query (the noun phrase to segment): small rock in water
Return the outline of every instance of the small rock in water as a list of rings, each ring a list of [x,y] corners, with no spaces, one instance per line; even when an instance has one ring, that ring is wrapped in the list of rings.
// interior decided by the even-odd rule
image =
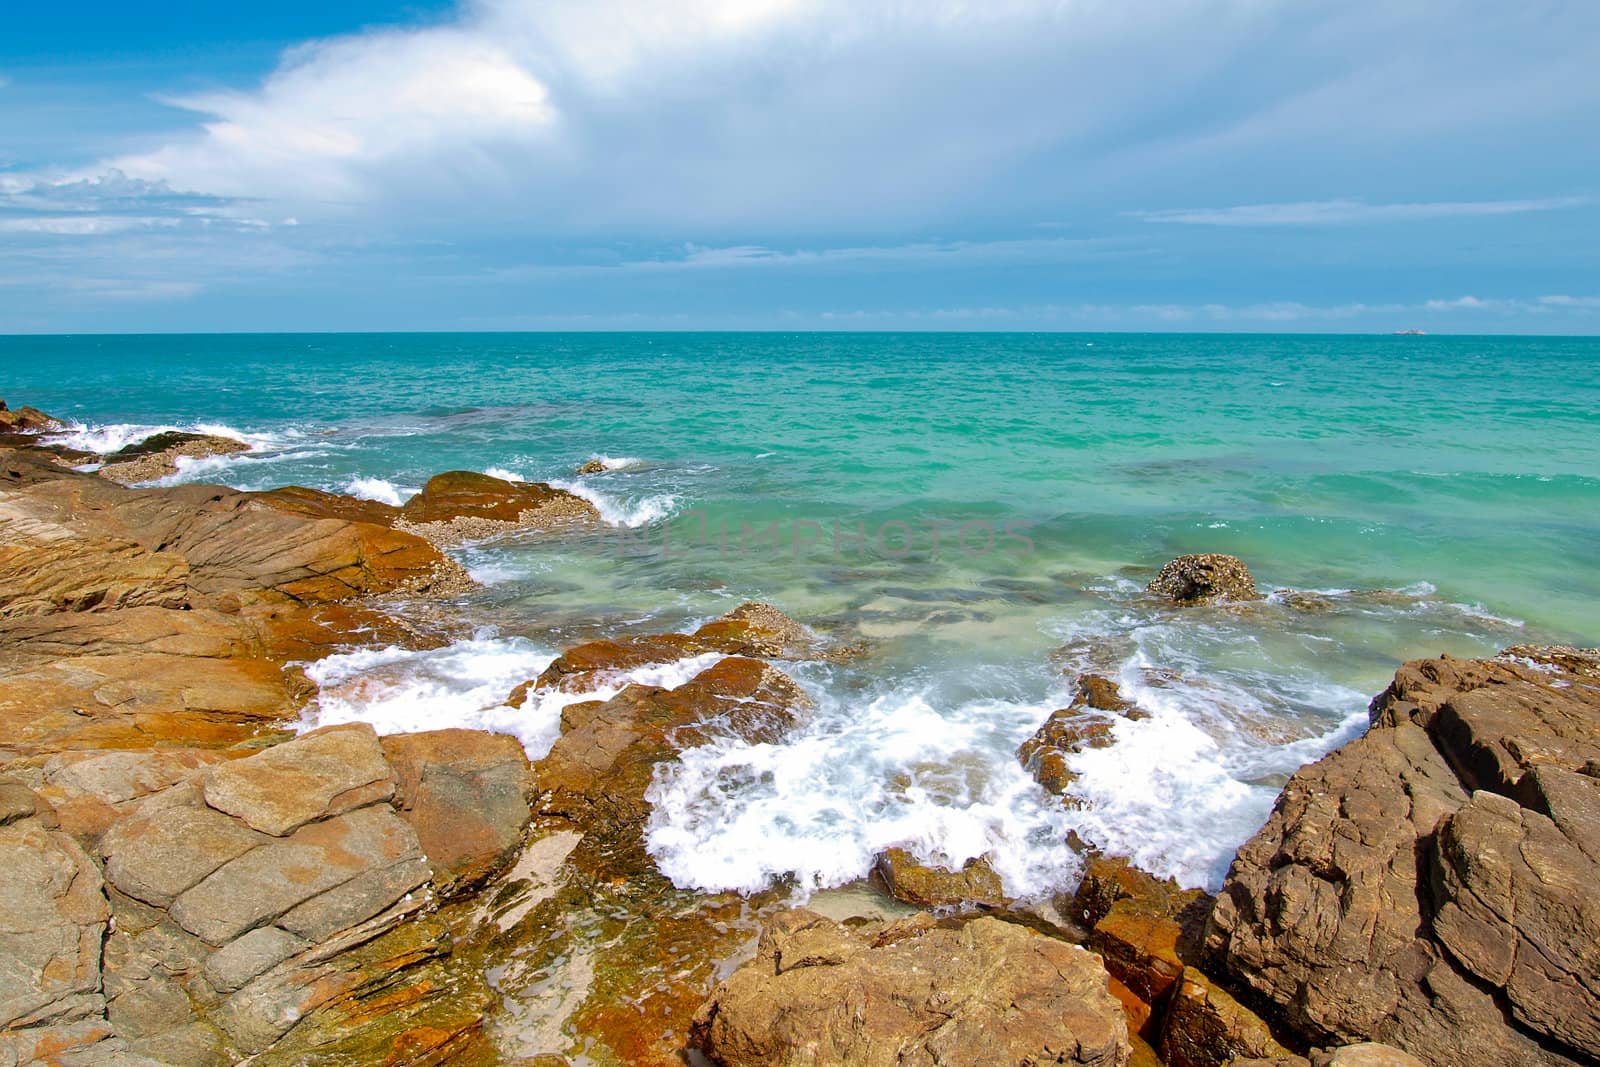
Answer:
[[[592,459],[583,463],[575,469],[578,475],[585,475],[603,473],[608,469],[603,461],[596,459]]]
[[[131,484],[156,480],[179,472],[179,458],[203,458],[251,451],[251,446],[234,438],[177,431],[166,431],[152,436],[104,457],[104,465],[99,472],[102,477],[124,484]]]
[[[921,907],[940,907],[973,904],[983,907],[1002,907],[1006,902],[1001,880],[985,857],[975,857],[968,860],[959,871],[942,869],[920,863],[909,851],[895,846],[879,854],[875,868],[892,896],[906,903]]]
[[[1147,587],[1147,591],[1166,598],[1179,605],[1205,604],[1220,601],[1259,600],[1261,596],[1246,565],[1237,557],[1214,553],[1184,555],[1167,563]]]

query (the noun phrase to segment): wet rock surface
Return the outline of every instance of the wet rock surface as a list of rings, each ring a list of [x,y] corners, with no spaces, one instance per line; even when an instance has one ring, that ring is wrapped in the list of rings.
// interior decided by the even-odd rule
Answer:
[[[790,1063],[863,1066],[912,1064],[972,1065],[1002,1063],[1090,1064],[1123,1067],[1131,1056],[1126,1024],[1117,1001],[1107,992],[1105,970],[1092,953],[997,919],[981,918],[949,928],[922,916],[894,923],[848,927],[801,909],[777,916],[763,933],[756,958],[719,986],[694,1019],[694,1040],[714,1064],[729,1067]]]
[[[904,848],[889,848],[877,857],[875,871],[892,897],[914,906],[931,908],[973,905],[990,908],[1002,907],[1008,902],[1000,877],[984,857],[973,857],[956,870],[923,864]]]
[[[201,459],[214,456],[236,454],[251,451],[251,446],[234,438],[178,431],[164,431],[103,457],[103,464],[99,471],[100,476],[125,485],[154,481],[178,473],[181,459]]]
[[[400,510],[398,522],[402,527],[443,544],[458,543],[519,528],[546,529],[599,522],[600,516],[593,504],[569,492],[542,483],[509,481],[470,471],[452,471],[433,476]]]
[[[1181,556],[1165,564],[1159,573],[1147,586],[1147,591],[1179,605],[1196,605],[1227,601],[1247,601],[1262,598],[1245,563],[1236,557],[1214,553]]]

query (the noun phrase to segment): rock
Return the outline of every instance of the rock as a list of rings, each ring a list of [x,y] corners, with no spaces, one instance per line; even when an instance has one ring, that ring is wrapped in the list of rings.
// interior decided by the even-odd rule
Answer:
[[[360,522],[383,526],[392,526],[401,518],[401,509],[387,503],[296,486],[288,486],[270,490],[246,494],[253,500],[278,511],[318,519],[335,519],[348,522]]]
[[[479,885],[514,857],[530,821],[535,782],[524,748],[515,737],[469,730],[449,729],[385,737],[381,744],[399,783],[397,802],[402,816],[413,828],[433,870],[435,885],[448,894]]]
[[[62,753],[48,758],[43,765],[39,794],[55,813],[59,826],[88,847],[96,843],[113,823],[129,814],[141,798],[194,778],[206,768],[229,757],[217,751],[193,748],[165,748],[128,751]]]
[[[612,681],[623,672],[641,667],[669,663],[711,651],[710,647],[697,638],[675,633],[658,635],[642,635],[592,641],[568,649],[559,656],[530,684],[519,689],[508,702],[512,707],[521,707],[531,689],[558,689],[570,692],[589,691]]]
[[[515,527],[548,528],[600,521],[595,505],[571,493],[538,482],[512,482],[475,472],[453,471],[435,475],[401,510],[401,519],[408,528],[418,529],[433,538],[448,541],[491,534]]]
[[[790,678],[761,661],[731,656],[706,669],[689,682],[672,690],[633,684],[612,699],[569,705],[562,713],[562,735],[534,770],[541,792],[539,812],[572,820],[586,831],[580,850],[623,875],[653,868],[644,852],[642,829],[650,807],[643,797],[653,780],[656,764],[715,735],[772,741],[786,734],[810,707],[809,699]]]
[[[310,822],[392,798],[396,784],[374,730],[364,722],[322,728],[249,758],[218,766],[208,774],[203,785],[206,803],[263,833],[281,837]]]
[[[3,780],[0,784],[0,827],[8,826],[17,821],[33,816],[37,810],[37,799],[33,790],[21,782]]]
[[[70,474],[9,491],[3,499],[36,520],[59,524],[80,539],[133,542],[150,552],[182,559],[186,564],[190,602],[229,594],[304,604],[336,601],[365,594],[400,592],[452,594],[462,587],[465,571],[422,537],[371,523],[312,518],[275,510],[248,494],[213,486],[187,485],[161,489],[127,489],[94,476]]]
[[[717,987],[695,1017],[692,1040],[719,1067],[749,1067],[779,1063],[873,1067],[877,1065],[983,1065],[999,1063],[1091,1064],[1124,1067],[1131,1053],[1125,1023],[1098,959],[1084,950],[993,918],[980,918],[952,930],[908,920],[849,929],[810,911],[780,913],[764,931],[756,958]]]
[[[100,978],[101,948],[110,914],[98,868],[68,835],[42,827],[37,819],[23,819],[0,828],[0,1030],[73,1021],[103,1011]]]
[[[1405,664],[1373,706],[1369,734],[1295,774],[1264,828],[1240,849],[1212,912],[1206,947],[1229,977],[1277,1006],[1286,1021],[1314,1044],[1385,1041],[1437,1067],[1463,1062],[1574,1063],[1600,1054],[1595,1028],[1595,919],[1587,891],[1595,876],[1595,782],[1583,770],[1599,757],[1600,689],[1591,678],[1526,657],[1468,662],[1444,657]]]
[[[0,432],[11,433],[36,433],[58,431],[66,428],[63,422],[33,407],[26,406],[13,410],[6,407],[3,401],[0,401]]]
[[[1238,1058],[1271,1060],[1293,1055],[1275,1040],[1265,1023],[1194,968],[1185,968],[1167,1009],[1159,1050],[1163,1063],[1170,1067],[1220,1067]]]
[[[102,611],[146,605],[174,608],[188,607],[188,565],[180,555],[154,552],[131,540],[87,533],[48,518],[22,501],[0,497],[0,523],[7,531],[0,545],[0,617],[71,611]]]
[[[1213,553],[1181,556],[1167,563],[1146,590],[1180,605],[1194,605],[1225,601],[1241,601],[1262,599],[1247,566],[1236,557]]]
[[[1311,1067],[1426,1067],[1423,1061],[1399,1049],[1379,1043],[1365,1042],[1346,1046],[1326,1052],[1314,1053],[1310,1059]]]
[[[576,469],[576,474],[581,475],[585,475],[603,473],[608,469],[605,463],[599,459],[590,459],[579,465]]]
[[[1148,718],[1147,714],[1123,697],[1118,683],[1105,676],[1093,673],[1086,673],[1079,676],[1076,682],[1076,690],[1071,706],[1121,713],[1126,717],[1136,719]]]
[[[768,658],[802,658],[820,643],[814,633],[770,604],[759,602],[747,602],[718,619],[701,627],[694,636],[707,646],[730,654]]]
[[[162,908],[227,863],[272,839],[215,810],[196,806],[155,803],[112,826],[102,838],[100,852],[106,863],[106,878],[118,890],[139,901]]]
[[[1434,935],[1464,969],[1504,992],[1515,1017],[1527,1027],[1578,1049],[1600,1050],[1600,901],[1594,891],[1600,880],[1600,781],[1556,767],[1542,766],[1533,772],[1547,788],[1540,790],[1560,822],[1505,797],[1482,790],[1441,824],[1434,841],[1433,892],[1440,905],[1433,921]]]
[[[251,451],[251,446],[234,438],[177,431],[167,431],[159,433],[104,457],[104,464],[98,471],[100,476],[122,484],[154,481],[175,474],[180,470],[180,458],[203,458]]]
[[[310,947],[310,943],[275,926],[268,926],[249,931],[211,955],[205,962],[205,977],[214,989],[222,993],[231,993],[267,970]]]
[[[303,827],[287,838],[270,841],[228,862],[178,897],[169,910],[173,921],[210,944],[219,946],[268,921],[313,942],[372,917],[427,880],[428,871],[413,831],[386,806],[361,809]]]
[[[1114,718],[1103,714],[1085,713],[1077,706],[1054,711],[1035,733],[1018,748],[1017,757],[1024,767],[1047,791],[1064,797],[1076,776],[1068,764],[1068,757],[1088,749],[1109,747],[1114,741]]]
[[[958,872],[922,864],[909,852],[901,848],[889,848],[877,857],[875,868],[891,895],[900,900],[918,907],[935,908],[970,904],[988,908],[1004,907],[1007,901],[1000,878],[983,856],[969,859]]]
[[[1119,900],[1135,900],[1146,902],[1174,920],[1210,900],[1204,892],[1193,889],[1182,889],[1173,878],[1163,880],[1135,867],[1125,857],[1113,857],[1095,854],[1089,857],[1073,899],[1072,918],[1091,930],[1107,915]]]
[[[179,611],[142,607],[107,613],[65,613],[0,620],[0,749],[16,753],[53,753],[68,749],[147,748],[153,746],[224,747],[266,735],[292,718],[313,690],[302,674],[286,672],[279,662],[253,656],[254,630],[242,619],[207,610]]]

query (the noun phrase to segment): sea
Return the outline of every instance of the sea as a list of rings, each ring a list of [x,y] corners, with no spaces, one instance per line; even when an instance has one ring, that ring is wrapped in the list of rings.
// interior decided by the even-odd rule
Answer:
[[[683,889],[755,891],[786,884],[799,896],[859,880],[889,845],[950,867],[985,854],[1015,896],[1043,896],[1071,886],[1081,869],[1073,838],[1194,886],[1217,887],[1236,848],[1264,822],[1287,775],[1364,730],[1368,702],[1409,657],[1485,655],[1518,643],[1600,643],[1600,338],[1132,334],[434,333],[428,334],[0,337],[0,396],[71,420],[64,441],[102,453],[167,428],[237,436],[251,451],[187,463],[170,482],[214,482],[251,490],[295,483],[398,504],[440,470],[463,469],[560,485],[594,502],[605,523],[566,535],[522,534],[455,550],[481,586],[448,607],[460,624],[445,648],[352,650],[308,667],[321,692],[304,725],[364,719],[386,733],[464,725],[513,733],[537,759],[557,738],[561,694],[512,710],[504,698],[567,646],[600,636],[685,630],[752,599],[771,602],[853,655],[784,665],[817,702],[814,719],[781,742],[710,741],[657,768],[647,840],[660,869]],[[1014,754],[1090,669],[1113,677],[1148,716],[1116,723],[1110,746],[1074,755],[1071,804],[1043,791]],[[1165,560],[1196,551],[1243,557],[1267,598],[1249,604],[1172,608],[1142,591]],[[703,657],[637,671],[624,681],[675,685],[716,659]]]

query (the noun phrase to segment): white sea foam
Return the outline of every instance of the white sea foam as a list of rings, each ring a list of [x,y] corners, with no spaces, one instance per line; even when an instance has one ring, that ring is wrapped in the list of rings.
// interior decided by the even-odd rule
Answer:
[[[578,496],[592,504],[606,523],[616,526],[635,528],[671,517],[678,509],[678,499],[672,494],[653,494],[629,501],[625,501],[580,482],[553,479],[547,484]]]
[[[526,481],[525,477],[518,473],[502,467],[490,466],[483,471],[485,475],[503,480],[508,482],[519,483]]]
[[[503,703],[516,686],[539,675],[556,656],[523,638],[504,638],[483,634],[436,650],[414,651],[394,647],[335,655],[308,665],[305,673],[319,686],[319,696],[304,718],[304,728],[359,721],[370,723],[380,734],[405,733],[455,727],[483,730],[517,736],[532,759],[544,757],[559,735],[561,709],[584,700],[609,699],[631,683],[677,687],[723,657],[716,653],[615,673],[602,687],[582,692],[541,691],[533,693],[520,710]]]
[[[162,432],[189,432],[234,439],[251,446],[252,450],[281,449],[302,436],[298,431],[264,432],[244,431],[221,423],[198,423],[189,425],[116,423],[103,425],[75,424],[64,431],[50,435],[45,439],[50,443],[104,455],[138,443]]]
[[[624,456],[616,457],[603,454],[595,454],[590,458],[599,462],[606,471],[619,471],[633,468],[643,465],[644,461],[640,458]]]
[[[922,691],[902,690],[880,696],[863,706],[848,706],[820,692],[817,720],[780,744],[753,744],[728,738],[685,751],[678,761],[659,765],[648,798],[653,805],[647,831],[648,849],[662,871],[680,887],[753,892],[792,875],[800,894],[843,884],[868,874],[875,855],[891,846],[905,846],[923,861],[958,867],[970,858],[987,854],[1012,895],[1034,895],[1071,882],[1078,863],[1065,843],[1068,813],[1021,769],[1012,752],[1043,715],[1041,708],[1000,701],[977,701],[940,709]]]
[[[416,492],[413,488],[404,491],[393,483],[382,478],[357,476],[349,480],[343,487],[345,493],[358,498],[376,501],[394,506],[401,506],[408,497]]]

